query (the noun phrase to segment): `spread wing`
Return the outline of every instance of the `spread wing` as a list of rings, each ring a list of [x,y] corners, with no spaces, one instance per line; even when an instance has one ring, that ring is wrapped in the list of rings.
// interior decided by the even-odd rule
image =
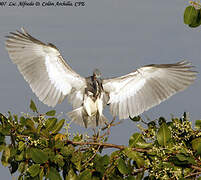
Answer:
[[[167,99],[171,96],[178,92],[183,90],[193,83],[196,77],[196,71],[191,70],[192,67],[188,61],[182,61],[175,64],[164,64],[156,65],[154,64],[145,66],[140,68],[135,71],[123,76],[116,78],[111,79],[103,80],[103,87],[106,92],[108,92],[110,99],[108,103],[110,104],[110,109],[113,116],[119,116],[119,119],[125,119],[129,117],[129,116],[133,117],[138,115]]]
[[[15,63],[25,79],[29,84],[32,90],[39,98],[42,102],[50,106],[54,106],[58,103],[62,102],[66,95],[67,95],[73,90],[79,90],[86,85],[85,79],[71,69],[71,67],[65,62],[60,53],[58,49],[52,44],[46,44],[36,39],[29,34],[22,28],[22,32],[10,33],[10,36],[7,35],[6,48],[13,63]]]

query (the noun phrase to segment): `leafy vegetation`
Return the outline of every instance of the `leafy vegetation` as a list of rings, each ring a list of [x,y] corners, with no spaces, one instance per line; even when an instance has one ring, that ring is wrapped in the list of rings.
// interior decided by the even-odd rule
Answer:
[[[120,124],[112,122],[96,132],[90,137],[79,133],[72,135],[70,133],[70,124],[63,119],[59,120],[55,110],[42,114],[39,113],[33,101],[32,100],[30,106],[34,115],[24,114],[20,117],[9,112],[8,115],[0,114],[0,149],[2,153],[1,161],[3,165],[9,167],[11,174],[19,171],[19,180],[26,180],[30,179],[39,180],[45,179],[56,180],[62,179],[69,180],[71,179],[76,180],[121,179],[133,180],[148,179],[194,179],[198,178],[201,173],[201,120],[197,120],[195,124],[195,129],[193,129],[186,113],[180,118],[172,117],[171,121],[167,121],[162,117],[157,120],[146,123],[139,117],[131,118],[134,124],[137,122],[140,133],[134,133],[128,140],[128,146],[124,145],[119,145],[107,143],[110,133],[111,127]],[[113,148],[114,151],[110,154],[103,153],[104,148]]]

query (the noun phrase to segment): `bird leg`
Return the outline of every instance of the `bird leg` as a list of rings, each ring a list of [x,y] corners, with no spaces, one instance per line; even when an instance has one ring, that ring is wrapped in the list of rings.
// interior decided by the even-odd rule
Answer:
[[[96,114],[96,126],[100,125],[99,124],[99,120],[100,116],[98,111]]]

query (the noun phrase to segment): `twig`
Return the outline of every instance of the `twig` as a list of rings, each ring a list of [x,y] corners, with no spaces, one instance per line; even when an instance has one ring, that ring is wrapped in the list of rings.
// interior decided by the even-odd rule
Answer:
[[[184,177],[185,178],[186,178],[199,175],[201,174],[201,168],[193,165],[191,165],[191,168],[199,171],[199,172],[192,173]]]
[[[143,168],[137,169],[134,170],[132,174],[135,175],[146,170],[145,169],[143,166]]]
[[[107,129],[107,130],[104,134],[99,137],[102,138],[106,136],[109,136],[111,131],[111,127],[114,126],[118,125],[118,124],[122,123],[122,121],[116,122],[118,123],[113,124],[116,118],[115,116],[113,119],[109,124],[105,123],[106,126],[100,129],[103,131]]]
[[[112,118],[114,119],[108,124],[106,121],[105,124],[106,126],[101,129],[103,131],[106,129],[110,129],[111,126],[113,126],[113,122],[115,121],[116,117]]]
[[[101,146],[98,146],[98,147],[90,159],[82,165],[82,167],[86,167],[84,166],[89,163],[95,156],[99,150]]]
[[[201,172],[201,168],[193,165],[191,165],[191,168],[198,170]]]
[[[201,172],[195,172],[197,173],[192,173],[184,177],[184,178],[188,178],[194,176],[200,175],[201,173]]]

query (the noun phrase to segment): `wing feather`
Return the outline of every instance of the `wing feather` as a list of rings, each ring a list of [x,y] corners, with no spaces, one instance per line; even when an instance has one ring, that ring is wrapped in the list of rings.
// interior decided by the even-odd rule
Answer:
[[[16,64],[19,70],[25,79],[29,84],[32,90],[39,98],[42,102],[50,106],[54,106],[58,103],[61,103],[67,94],[68,95],[73,90],[79,90],[85,87],[86,85],[85,79],[71,69],[71,67],[65,62],[60,53],[58,49],[52,44],[46,44],[40,41],[33,37],[29,34],[22,28],[22,32],[17,31],[13,34],[12,31],[8,37],[7,35],[6,48],[12,61]]]
[[[125,119],[129,117],[129,116],[133,117],[138,115],[167,99],[171,96],[178,92],[183,90],[193,83],[196,78],[197,72],[192,70],[193,66],[188,61],[183,61],[173,64],[160,64],[158,65],[154,64],[148,65],[138,69],[135,71],[123,76],[115,78],[103,80],[103,89],[109,94],[109,98],[110,110],[113,116],[119,116],[120,119]]]

